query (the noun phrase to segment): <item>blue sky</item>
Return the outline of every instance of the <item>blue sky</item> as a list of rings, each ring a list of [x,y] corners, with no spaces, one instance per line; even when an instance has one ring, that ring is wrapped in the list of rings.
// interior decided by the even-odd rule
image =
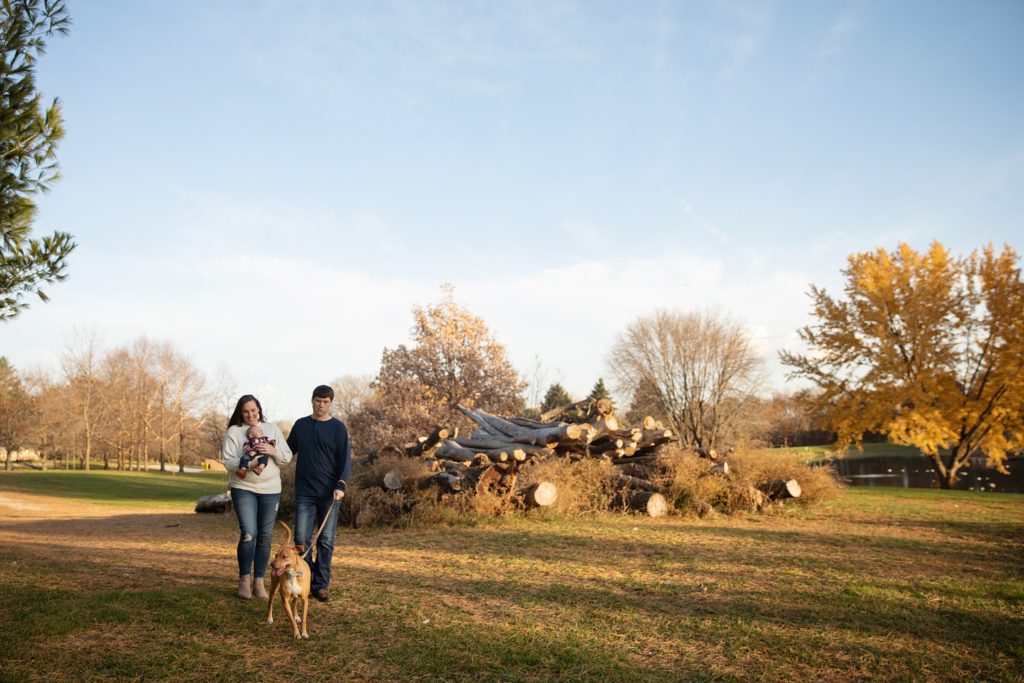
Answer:
[[[212,376],[226,367],[241,392],[257,392],[275,419],[306,414],[310,388],[343,374],[374,374],[383,348],[408,341],[412,306],[436,301],[441,283],[453,282],[457,299],[487,321],[521,371],[583,395],[605,371],[605,356],[616,335],[632,320],[657,308],[718,309],[748,325],[768,363],[772,386],[784,386],[776,351],[798,345],[794,331],[808,320],[810,282],[837,290],[847,254],[908,242],[921,249],[936,238],[960,254],[991,241],[1024,249],[1024,4],[1017,2],[201,2],[70,2],[72,32],[51,42],[39,65],[39,86],[63,102],[68,133],[58,153],[64,178],[41,202],[36,233],[67,229],[78,241],[66,282],[50,289],[51,304],[36,304],[4,329],[3,353],[20,369],[51,369],[76,331],[93,331],[111,348],[142,335],[172,342]]]

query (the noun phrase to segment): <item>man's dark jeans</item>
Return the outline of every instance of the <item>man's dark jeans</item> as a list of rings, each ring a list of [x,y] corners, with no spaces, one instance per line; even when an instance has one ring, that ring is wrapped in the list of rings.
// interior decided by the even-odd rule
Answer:
[[[320,526],[326,515],[331,515],[316,542],[316,561],[309,560],[313,554],[307,555],[312,570],[311,591],[315,592],[329,587],[331,575],[331,564],[337,527],[337,521],[340,501],[334,501],[332,497],[324,498],[296,495],[296,520],[295,529],[296,543],[301,544],[305,550],[309,548],[312,535]]]

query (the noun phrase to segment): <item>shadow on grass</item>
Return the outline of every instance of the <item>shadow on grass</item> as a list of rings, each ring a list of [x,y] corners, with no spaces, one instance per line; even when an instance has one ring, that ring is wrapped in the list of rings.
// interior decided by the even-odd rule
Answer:
[[[73,558],[46,538],[60,522],[8,520],[2,526],[31,538],[31,556],[0,573],[0,615],[17,647],[0,653],[0,669],[13,681],[55,665],[50,659],[60,653],[63,678],[89,677],[272,680],[283,657],[296,674],[316,680],[569,680],[648,681],[813,678],[852,679],[953,677],[1009,680],[1022,665],[1024,622],[1020,615],[1019,553],[970,552],[945,538],[925,539],[765,528],[625,522],[508,528],[498,526],[341,534],[335,563],[334,602],[312,608],[310,643],[292,643],[285,625],[261,626],[263,603],[236,601],[230,591],[236,528],[232,517],[183,515],[120,515],[73,522],[84,534],[142,543],[138,556]],[[144,585],[124,590],[107,586],[124,566],[144,565]],[[959,594],[946,590],[947,575],[961,570],[967,557],[975,574]],[[360,562],[393,552],[403,556],[403,566],[365,568]],[[191,556],[161,545],[179,540],[204,544]],[[907,580],[900,567],[912,565],[928,574],[920,581]],[[1001,587],[990,596],[978,573],[990,575]],[[866,557],[876,561],[871,573],[858,568]],[[224,577],[202,567],[224,567]]]

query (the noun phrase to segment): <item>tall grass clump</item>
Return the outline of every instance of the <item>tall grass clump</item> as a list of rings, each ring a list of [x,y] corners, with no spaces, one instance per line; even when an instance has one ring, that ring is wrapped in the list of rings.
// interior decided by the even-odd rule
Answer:
[[[801,497],[788,502],[803,506],[812,506],[839,495],[840,485],[831,468],[809,466],[796,453],[781,453],[755,449],[739,449],[722,462],[728,463],[728,474],[714,471],[714,463],[690,451],[673,449],[658,459],[652,479],[658,483],[676,513],[700,516],[716,513],[728,515],[745,512],[771,511],[779,508],[779,505],[767,505],[763,495],[757,490],[759,485],[772,480],[796,479],[802,488]]]

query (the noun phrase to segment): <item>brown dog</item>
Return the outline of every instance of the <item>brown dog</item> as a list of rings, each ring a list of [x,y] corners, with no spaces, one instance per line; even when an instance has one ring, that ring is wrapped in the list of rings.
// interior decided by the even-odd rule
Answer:
[[[303,638],[308,639],[307,622],[310,592],[311,572],[309,565],[300,555],[301,547],[293,545],[292,531],[284,522],[277,520],[289,533],[284,545],[277,553],[271,562],[272,576],[268,604],[267,624],[273,624],[273,601],[275,593],[280,590],[283,606],[291,622],[295,639]],[[302,605],[301,620],[296,613],[299,601]],[[299,626],[301,622],[301,636]]]

